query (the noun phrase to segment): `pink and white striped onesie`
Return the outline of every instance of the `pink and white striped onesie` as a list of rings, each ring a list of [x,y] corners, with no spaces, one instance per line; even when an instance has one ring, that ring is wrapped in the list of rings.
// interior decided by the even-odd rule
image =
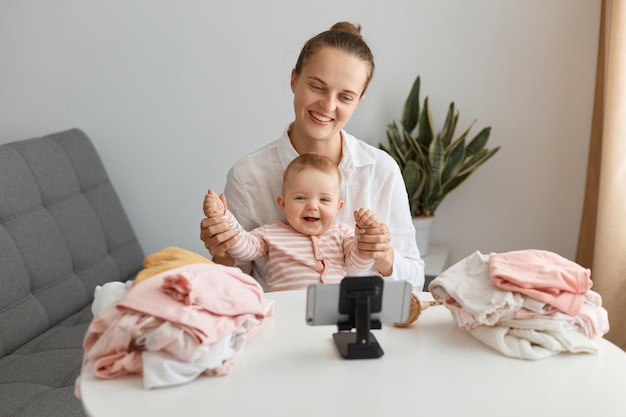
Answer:
[[[303,235],[284,222],[278,221],[276,223],[259,227],[249,232],[243,232],[238,242],[228,252],[234,259],[250,261],[267,255],[265,276],[269,291],[301,289],[313,283],[338,282],[347,275],[346,266],[370,274],[376,274],[373,268],[374,260],[361,256],[354,244],[354,230],[345,224],[335,225],[323,234],[316,236]]]

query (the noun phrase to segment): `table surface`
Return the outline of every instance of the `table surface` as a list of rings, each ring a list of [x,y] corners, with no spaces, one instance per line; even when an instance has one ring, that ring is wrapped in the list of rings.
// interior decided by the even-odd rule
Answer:
[[[509,358],[481,343],[456,325],[447,309],[442,306],[428,307],[411,327],[401,328],[384,324],[382,329],[372,331],[385,353],[380,359],[341,360],[332,339],[336,326],[307,326],[304,319],[306,291],[286,291],[266,294],[266,298],[274,300],[275,316],[267,319],[249,335],[243,348],[236,356],[234,367],[228,375],[221,377],[202,376],[192,382],[174,387],[144,390],[140,376],[131,376],[109,380],[97,380],[89,372],[82,373],[80,385],[85,411],[92,417],[157,416],[245,416],[262,415],[285,416],[370,416],[413,415],[453,417],[458,416],[595,416],[626,416],[626,353],[603,338],[598,354],[562,354],[538,361],[531,361]],[[429,293],[417,293],[421,300],[433,299]]]

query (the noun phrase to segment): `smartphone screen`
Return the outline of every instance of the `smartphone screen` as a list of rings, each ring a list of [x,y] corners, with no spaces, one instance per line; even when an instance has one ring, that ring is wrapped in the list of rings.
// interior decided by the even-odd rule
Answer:
[[[306,318],[306,323],[311,326],[328,325],[337,325],[338,322],[348,320],[348,314],[339,314],[340,283],[329,283],[325,284],[319,283],[317,284],[311,284],[307,289]],[[407,281],[384,280],[381,311],[371,315],[372,319],[378,319],[382,323],[392,323],[403,322],[407,320],[409,315],[412,287]]]

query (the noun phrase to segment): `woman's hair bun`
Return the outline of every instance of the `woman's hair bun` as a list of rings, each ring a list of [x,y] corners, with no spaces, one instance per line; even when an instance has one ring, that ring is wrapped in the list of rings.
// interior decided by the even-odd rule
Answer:
[[[361,26],[359,25],[355,25],[351,23],[346,21],[341,21],[343,22],[338,22],[333,25],[330,29],[331,30],[340,30],[349,32],[359,37],[360,38],[362,38],[361,32]]]

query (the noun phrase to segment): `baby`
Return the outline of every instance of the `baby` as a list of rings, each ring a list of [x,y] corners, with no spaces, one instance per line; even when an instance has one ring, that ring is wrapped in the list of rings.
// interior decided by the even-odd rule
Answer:
[[[371,275],[373,271],[374,260],[358,250],[355,239],[355,230],[344,224],[335,224],[335,217],[344,204],[340,198],[341,176],[337,166],[327,157],[319,154],[307,153],[299,156],[290,163],[284,172],[282,194],[276,200],[287,219],[287,223],[280,221],[259,227],[249,232],[241,231],[239,240],[227,253],[236,260],[251,261],[263,257],[267,257],[265,277],[269,291],[300,289],[317,282],[338,282],[347,275],[346,267]],[[204,200],[203,208],[206,217],[229,216],[235,230],[243,230],[236,219],[226,208],[225,197],[209,190]],[[354,213],[356,228],[378,227],[380,223],[375,213],[368,209],[362,208]]]

